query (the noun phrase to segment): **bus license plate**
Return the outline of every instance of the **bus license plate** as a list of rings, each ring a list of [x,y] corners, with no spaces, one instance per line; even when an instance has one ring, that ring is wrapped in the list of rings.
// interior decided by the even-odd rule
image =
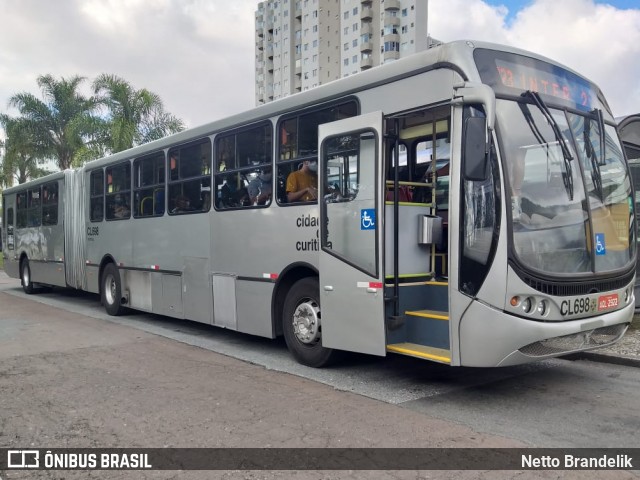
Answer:
[[[609,294],[611,295],[600,296],[598,299],[598,311],[614,308],[618,306],[618,294]]]

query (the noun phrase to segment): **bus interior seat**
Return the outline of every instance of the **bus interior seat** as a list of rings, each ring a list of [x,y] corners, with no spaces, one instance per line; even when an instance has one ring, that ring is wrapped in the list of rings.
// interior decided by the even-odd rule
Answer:
[[[149,197],[145,197],[141,200],[140,207],[140,215],[143,216],[148,216],[153,215],[153,201],[152,197],[148,196]]]

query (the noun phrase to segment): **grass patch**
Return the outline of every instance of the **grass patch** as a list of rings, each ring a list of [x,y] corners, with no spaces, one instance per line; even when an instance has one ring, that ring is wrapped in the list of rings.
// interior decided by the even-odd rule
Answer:
[[[0,270],[3,270],[3,264],[4,260],[1,252],[0,255]]]

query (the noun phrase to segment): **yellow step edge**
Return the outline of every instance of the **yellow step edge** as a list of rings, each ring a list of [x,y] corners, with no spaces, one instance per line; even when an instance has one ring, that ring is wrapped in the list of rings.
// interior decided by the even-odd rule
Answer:
[[[407,202],[401,201],[397,203],[401,206],[423,207],[432,207],[432,203],[425,203]],[[392,205],[395,203],[392,201],[385,201],[385,205]]]
[[[433,319],[449,321],[449,317],[447,312],[438,311],[430,310],[421,310],[419,311],[405,311],[405,315],[414,316]]]
[[[398,275],[398,278],[403,279],[409,278],[426,277],[432,277],[432,275],[428,272],[423,272],[425,273],[406,274],[402,274]],[[393,279],[395,275],[387,275],[386,274],[385,279]]]
[[[416,281],[414,282],[410,282],[400,283],[399,286],[401,287],[416,286],[420,285],[437,286],[448,286],[448,282],[434,281]],[[393,282],[388,282],[394,278],[392,277],[386,277],[385,286],[393,286]],[[401,276],[398,278],[405,279],[412,277],[405,277]]]
[[[416,284],[423,285],[431,285],[437,287],[447,287],[449,284],[449,282],[444,282],[437,280],[426,280],[423,282],[416,282]],[[408,273],[404,275],[398,275],[398,278],[403,279],[412,278],[429,277],[433,276],[429,273]],[[388,275],[383,278],[386,280],[394,280],[394,275]]]
[[[451,362],[450,350],[410,343],[401,343],[397,344],[386,345],[387,351],[435,361],[448,364],[452,363]]]

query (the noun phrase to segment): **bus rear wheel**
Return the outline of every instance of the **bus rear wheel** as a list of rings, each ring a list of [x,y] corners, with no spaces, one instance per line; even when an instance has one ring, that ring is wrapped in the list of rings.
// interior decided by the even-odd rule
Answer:
[[[21,281],[23,289],[26,294],[30,294],[34,293],[34,287],[31,278],[31,273],[28,259],[24,258],[21,264]]]
[[[116,316],[120,315],[124,312],[124,308],[122,305],[122,296],[121,281],[118,269],[113,263],[109,263],[104,269],[102,276],[101,287],[101,297],[107,313],[112,316]]]
[[[322,347],[321,314],[319,296],[319,283],[317,278],[308,277],[296,282],[289,291],[285,300],[283,312],[283,331],[287,347],[298,362],[305,365],[318,368],[329,365],[335,359],[336,353],[333,349]]]

